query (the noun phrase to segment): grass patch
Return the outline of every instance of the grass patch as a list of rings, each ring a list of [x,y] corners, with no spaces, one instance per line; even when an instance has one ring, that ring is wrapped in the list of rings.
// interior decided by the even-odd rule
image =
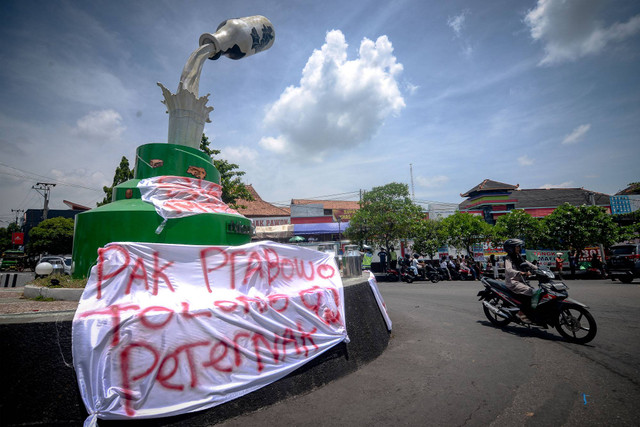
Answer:
[[[74,279],[68,275],[64,275],[56,274],[41,278],[36,279],[30,284],[37,286],[53,288],[84,288],[87,282],[87,279]],[[56,285],[52,285],[51,280],[53,279],[57,279],[59,283]]]
[[[55,299],[50,297],[45,297],[41,295],[36,296],[38,297],[33,298],[34,301],[45,301],[49,302],[51,301],[55,301]]]

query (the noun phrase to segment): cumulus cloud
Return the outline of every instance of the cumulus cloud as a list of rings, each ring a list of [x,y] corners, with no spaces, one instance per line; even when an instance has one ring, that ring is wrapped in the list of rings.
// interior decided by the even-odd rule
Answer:
[[[427,188],[434,188],[439,187],[447,183],[450,179],[449,177],[442,175],[438,175],[436,176],[427,177],[419,176],[416,177],[416,181],[419,186]]]
[[[398,114],[406,106],[397,79],[403,68],[396,60],[391,43],[386,36],[381,36],[374,42],[366,38],[361,41],[358,59],[347,60],[347,44],[341,31],[334,30],[326,34],[326,42],[319,50],[315,50],[304,67],[299,86],[288,86],[278,100],[268,108],[264,121],[267,127],[277,130],[278,136],[267,136],[260,141],[261,147],[278,153],[312,154],[317,160],[331,150],[346,150],[371,139],[381,127],[387,117]]]
[[[633,16],[625,23],[616,22],[605,28],[599,17],[601,0],[538,0],[536,7],[530,10],[525,17],[525,22],[530,28],[531,35],[533,39],[544,43],[545,56],[539,65],[548,65],[565,61],[575,60],[581,57],[598,53],[611,43],[622,41],[640,31],[640,15]]]
[[[517,160],[519,165],[524,166],[529,166],[533,165],[534,161],[534,159],[532,159],[526,155],[525,155],[518,157],[518,159]]]
[[[571,188],[575,186],[573,182],[574,181],[567,181],[560,184],[545,184],[539,187],[542,189],[557,188]]]
[[[92,111],[77,121],[76,126],[72,131],[73,134],[82,138],[91,139],[97,139],[103,141],[113,141],[118,140],[125,128],[122,124],[122,118],[120,114],[114,110],[108,109],[109,110]]]
[[[584,135],[590,130],[591,124],[584,124],[575,128],[570,134],[566,135],[562,142],[562,144],[566,145],[570,144],[574,144],[578,142],[583,139]]]
[[[255,150],[248,147],[241,146],[235,147],[223,147],[221,150],[221,154],[223,158],[232,163],[241,165],[245,163],[251,163],[255,162],[258,158],[258,152]]]

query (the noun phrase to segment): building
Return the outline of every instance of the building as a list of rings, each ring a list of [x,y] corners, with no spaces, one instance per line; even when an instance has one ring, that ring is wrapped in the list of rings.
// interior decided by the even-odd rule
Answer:
[[[290,208],[279,207],[264,201],[259,195],[252,185],[246,185],[247,189],[254,199],[250,201],[241,199],[236,202],[241,207],[237,211],[251,220],[255,230],[255,238],[258,240],[266,239],[280,241],[287,240],[293,236],[293,227],[291,223],[290,212]]]
[[[482,216],[487,223],[494,224],[499,216],[503,215],[514,209],[521,209],[534,217],[544,217],[553,212],[556,208],[564,203],[568,203],[575,206],[586,205],[596,205],[605,208],[611,214],[611,203],[609,195],[580,188],[521,189],[518,184],[514,185],[485,179],[485,180],[460,196],[468,198],[458,206],[460,211]]]
[[[28,243],[29,239],[29,231],[40,224],[44,219],[44,209],[27,209],[24,214],[21,228],[24,234],[24,244]],[[74,219],[77,214],[91,209],[91,208],[72,202],[65,200],[62,202],[71,208],[66,210],[53,209],[49,209],[47,213],[47,219],[59,217]]]
[[[323,241],[332,241],[341,240],[341,234],[348,228],[350,218],[359,208],[359,202],[353,201],[317,200],[303,199],[291,199],[291,220],[294,225],[294,234],[298,236],[302,236],[308,239]]]

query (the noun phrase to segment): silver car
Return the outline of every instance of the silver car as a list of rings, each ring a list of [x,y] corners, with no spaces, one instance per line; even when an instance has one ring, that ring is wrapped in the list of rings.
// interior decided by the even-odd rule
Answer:
[[[46,262],[52,264],[53,268],[52,274],[70,274],[70,265],[68,268],[63,257],[53,256],[46,256],[41,258],[40,263]]]

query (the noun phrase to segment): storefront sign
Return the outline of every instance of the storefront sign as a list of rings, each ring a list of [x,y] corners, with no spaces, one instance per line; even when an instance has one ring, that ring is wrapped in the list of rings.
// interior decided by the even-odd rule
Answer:
[[[155,418],[186,413],[213,407],[251,392],[283,377],[347,338],[342,281],[334,259],[331,255],[295,246],[261,242],[234,247],[177,245],[142,243],[112,243],[99,250],[98,263],[93,268],[73,321],[73,359],[82,398],[90,415],[87,426],[101,419]]]
[[[290,217],[266,217],[264,218],[252,218],[251,220],[254,227],[259,227],[274,226],[291,224],[291,220]]]

